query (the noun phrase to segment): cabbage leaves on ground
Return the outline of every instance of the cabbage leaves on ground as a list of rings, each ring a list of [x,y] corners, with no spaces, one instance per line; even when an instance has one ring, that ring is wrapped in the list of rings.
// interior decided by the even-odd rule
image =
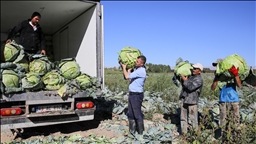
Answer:
[[[122,63],[127,65],[127,69],[134,68],[135,68],[136,64],[137,57],[142,55],[141,51],[139,49],[127,46],[128,47],[124,47],[118,54],[119,54],[118,61],[118,62],[122,62]]]

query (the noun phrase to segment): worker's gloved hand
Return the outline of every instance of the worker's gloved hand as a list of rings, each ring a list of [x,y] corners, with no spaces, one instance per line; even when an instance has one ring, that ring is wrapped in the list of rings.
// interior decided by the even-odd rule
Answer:
[[[229,73],[230,71],[235,77],[238,76],[239,68],[235,69],[237,68],[234,66],[233,66],[229,69]]]

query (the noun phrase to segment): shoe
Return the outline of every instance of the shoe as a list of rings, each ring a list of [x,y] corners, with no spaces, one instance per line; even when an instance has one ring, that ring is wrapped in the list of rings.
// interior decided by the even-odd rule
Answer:
[[[142,135],[144,130],[144,122],[137,122],[137,128],[138,134]]]
[[[129,120],[129,131],[131,134],[135,134],[136,130],[136,125],[135,120]]]

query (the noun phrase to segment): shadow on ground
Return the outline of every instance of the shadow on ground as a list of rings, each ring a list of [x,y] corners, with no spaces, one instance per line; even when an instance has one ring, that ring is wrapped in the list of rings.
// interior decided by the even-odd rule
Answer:
[[[86,131],[92,129],[98,128],[98,127],[101,122],[102,121],[110,119],[112,119],[112,112],[114,105],[115,101],[106,101],[105,99],[95,100],[96,108],[94,116],[94,120],[79,122],[69,123],[63,124],[59,124],[46,126],[34,127],[28,128],[24,128],[22,133],[21,134],[20,129],[18,129],[16,137],[14,139],[20,138],[23,139],[27,139],[34,136],[48,136],[54,133],[55,133],[59,132],[63,134],[67,134],[82,131]],[[10,130],[14,133],[16,132],[14,130]]]

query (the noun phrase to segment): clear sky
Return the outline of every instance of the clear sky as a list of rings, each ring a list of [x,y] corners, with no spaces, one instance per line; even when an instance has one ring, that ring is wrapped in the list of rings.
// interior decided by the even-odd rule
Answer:
[[[256,11],[255,12],[256,2],[252,1],[243,2],[243,1],[184,1],[133,1],[102,1],[104,8],[104,37],[105,59],[105,67],[110,67],[119,66],[118,61],[118,53],[124,46],[130,46],[139,49],[147,58],[147,63],[170,65],[171,67],[175,66],[175,62],[179,57],[192,63],[200,62],[205,67],[210,67],[212,62],[219,58],[223,58],[233,54],[237,54],[243,57],[249,66],[256,66],[256,45],[255,27]]]

